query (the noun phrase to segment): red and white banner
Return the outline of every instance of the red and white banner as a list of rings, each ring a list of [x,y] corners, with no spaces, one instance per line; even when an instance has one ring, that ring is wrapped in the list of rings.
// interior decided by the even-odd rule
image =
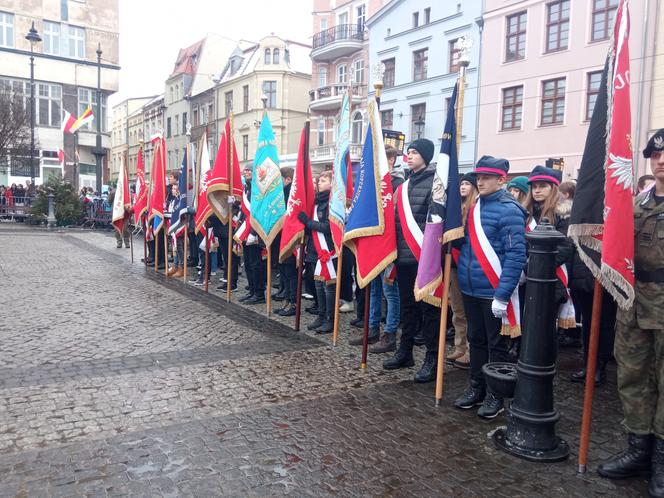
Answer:
[[[112,224],[117,231],[121,234],[124,232],[125,227],[125,223],[129,222],[129,210],[131,206],[131,200],[129,194],[129,189],[126,160],[124,156],[121,157],[121,163],[115,195],[112,208]]]
[[[233,237],[236,242],[240,244],[245,243],[251,231],[251,221],[250,210],[251,206],[249,198],[246,191],[244,191],[242,197],[241,209],[245,217],[243,222],[238,228],[235,233]]]
[[[333,248],[331,251],[324,234],[318,231],[312,231],[313,242],[317,253],[318,259],[315,267],[314,276],[315,280],[334,283],[336,279],[335,261],[336,255]],[[319,220],[317,210],[315,207],[313,213],[313,220],[318,223]]]

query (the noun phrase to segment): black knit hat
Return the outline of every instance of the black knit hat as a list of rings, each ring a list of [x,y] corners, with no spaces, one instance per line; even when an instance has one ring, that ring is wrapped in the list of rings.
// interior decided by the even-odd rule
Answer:
[[[649,140],[646,147],[643,151],[644,158],[650,158],[653,152],[660,152],[664,151],[664,128],[657,131]]]
[[[435,146],[431,140],[425,138],[421,138],[413,141],[408,145],[408,150],[414,149],[421,155],[424,160],[426,165],[428,166],[433,158]]]
[[[459,180],[459,183],[462,183],[464,181],[466,181],[470,183],[477,189],[477,179],[475,173],[471,172],[472,173],[467,173],[462,175]]]

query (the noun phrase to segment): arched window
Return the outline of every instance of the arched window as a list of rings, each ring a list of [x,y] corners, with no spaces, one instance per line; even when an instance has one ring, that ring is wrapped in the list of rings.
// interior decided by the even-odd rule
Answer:
[[[264,54],[264,64],[271,64],[271,50],[268,48],[266,48]]]
[[[272,58],[273,64],[279,64],[280,62],[280,51],[277,47],[273,50],[273,54]]]
[[[352,143],[357,144],[362,144],[363,120],[362,114],[360,111],[356,111],[352,117]]]
[[[337,68],[337,82],[340,83],[346,83],[347,81],[347,77],[346,66],[344,65],[339,65]]]
[[[318,85],[319,87],[323,87],[327,86],[327,67],[323,66],[319,66],[319,80]]]

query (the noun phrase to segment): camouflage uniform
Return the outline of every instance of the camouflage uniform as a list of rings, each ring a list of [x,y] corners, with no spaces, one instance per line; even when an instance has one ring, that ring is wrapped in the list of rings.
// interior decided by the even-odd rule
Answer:
[[[618,363],[618,388],[624,414],[624,424],[630,433],[640,435],[653,434],[664,439],[664,203],[655,204],[654,188],[636,198],[634,210],[635,236],[635,302],[628,311],[618,311],[615,350],[615,356]]]

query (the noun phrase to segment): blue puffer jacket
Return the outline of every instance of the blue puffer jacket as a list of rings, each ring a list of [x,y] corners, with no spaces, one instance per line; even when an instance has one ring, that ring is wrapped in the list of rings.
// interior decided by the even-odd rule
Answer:
[[[481,213],[482,226],[487,237],[501,262],[502,272],[498,287],[494,290],[481,268],[471,245],[467,226],[458,264],[458,272],[459,284],[461,292],[470,296],[482,298],[495,298],[505,302],[509,301],[511,295],[518,284],[521,273],[526,264],[525,224],[526,212],[514,199],[511,195],[503,190],[479,198]]]

